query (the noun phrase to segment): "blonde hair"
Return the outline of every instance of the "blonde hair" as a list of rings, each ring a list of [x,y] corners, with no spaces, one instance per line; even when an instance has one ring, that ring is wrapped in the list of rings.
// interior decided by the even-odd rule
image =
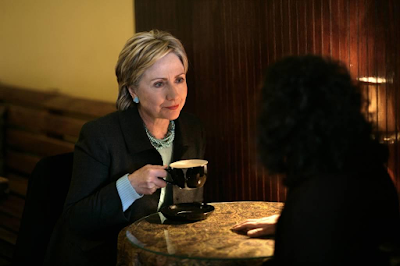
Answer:
[[[116,74],[119,87],[119,94],[116,103],[117,110],[124,110],[134,105],[132,98],[129,92],[129,87],[137,88],[144,72],[154,64],[158,60],[171,52],[178,56],[184,67],[186,74],[188,69],[188,59],[182,43],[168,32],[157,30],[152,30],[148,32],[141,32],[137,33],[127,41],[119,56],[116,67]]]

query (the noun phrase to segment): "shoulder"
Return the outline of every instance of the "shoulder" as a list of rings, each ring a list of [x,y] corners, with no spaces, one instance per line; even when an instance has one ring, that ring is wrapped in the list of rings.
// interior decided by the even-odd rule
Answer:
[[[100,128],[107,128],[112,125],[114,125],[118,123],[118,112],[120,111],[116,111],[108,114],[102,117],[97,118],[87,122],[83,125],[82,130],[89,131],[93,130],[97,130]]]
[[[123,133],[120,125],[119,118],[119,111],[117,111],[96,119],[87,122],[82,126],[77,144],[80,145],[87,145],[100,148],[109,143],[114,143],[122,137]]]
[[[133,108],[129,108],[129,109],[121,111],[116,111],[108,114],[102,117],[97,118],[88,122],[83,125],[81,132],[85,133],[87,132],[91,134],[97,134],[95,135],[104,134],[108,135],[110,134],[114,134],[124,129],[124,126],[128,125],[130,127],[134,127],[142,123],[139,117],[137,110]]]
[[[87,122],[83,125],[80,131],[79,138],[77,144],[80,145],[89,145],[91,142],[95,146],[103,146],[104,142],[108,135],[115,135],[116,133],[115,131],[119,129],[118,122],[118,111],[117,111],[95,119]]]

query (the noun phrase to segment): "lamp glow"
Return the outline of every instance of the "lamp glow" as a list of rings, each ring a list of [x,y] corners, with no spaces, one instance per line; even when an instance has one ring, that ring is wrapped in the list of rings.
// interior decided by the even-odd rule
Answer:
[[[359,77],[358,80],[362,82],[374,84],[391,83],[393,82],[390,80],[385,79],[387,78],[377,77]]]

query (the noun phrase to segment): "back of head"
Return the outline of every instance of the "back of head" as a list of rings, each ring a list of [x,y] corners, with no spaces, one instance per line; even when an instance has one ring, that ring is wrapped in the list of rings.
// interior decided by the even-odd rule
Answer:
[[[169,33],[164,31],[154,30],[147,32],[141,32],[137,33],[128,40],[120,53],[115,70],[119,87],[119,93],[116,105],[118,110],[125,110],[134,104],[128,90],[129,87],[137,87],[145,71],[152,66],[155,62],[169,53],[175,53],[182,62],[186,73],[188,69],[188,61],[186,53],[183,46],[180,41]]]
[[[299,175],[308,176],[320,173],[333,173],[357,170],[362,161],[368,160],[378,154],[381,158],[378,165],[387,159],[386,153],[381,151],[380,146],[372,137],[372,128],[362,112],[363,102],[359,88],[353,81],[347,69],[340,62],[314,55],[306,56],[293,56],[282,59],[271,66],[267,70],[262,90],[262,96],[260,106],[259,129],[259,147],[261,159],[269,172],[273,174]]]

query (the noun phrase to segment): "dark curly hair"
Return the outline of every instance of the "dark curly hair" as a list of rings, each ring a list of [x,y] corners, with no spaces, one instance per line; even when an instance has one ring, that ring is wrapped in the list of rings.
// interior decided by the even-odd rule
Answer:
[[[366,166],[378,165],[380,168],[387,160],[387,151],[373,137],[371,124],[362,112],[362,107],[364,103],[359,87],[352,79],[347,69],[340,62],[314,55],[291,56],[278,61],[267,69],[263,85],[258,124],[258,143],[260,159],[270,174],[284,174],[286,186],[291,186],[304,179],[320,174],[345,173],[353,171],[358,171]]]

